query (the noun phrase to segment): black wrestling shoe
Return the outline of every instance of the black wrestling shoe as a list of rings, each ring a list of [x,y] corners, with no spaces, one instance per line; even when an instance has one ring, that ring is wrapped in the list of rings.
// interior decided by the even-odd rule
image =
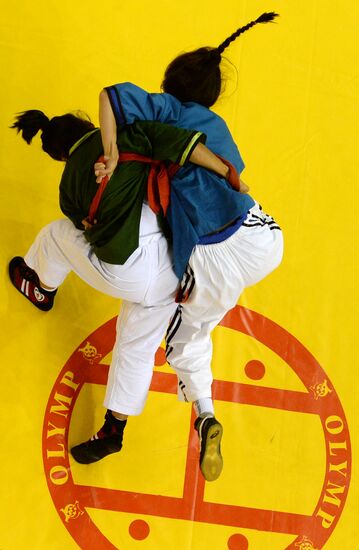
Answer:
[[[89,464],[100,460],[110,454],[120,451],[122,447],[123,431],[128,420],[118,420],[112,415],[111,411],[107,411],[105,418],[105,422],[101,429],[89,440],[71,448],[71,453],[76,462],[83,464]]]
[[[12,259],[9,264],[9,275],[12,283],[18,291],[26,297],[34,306],[43,311],[49,311],[53,306],[54,300],[57,290],[51,291],[43,289],[40,285],[39,277],[34,270],[27,266],[23,258],[17,256]]]
[[[198,417],[195,422],[194,426],[198,433],[200,442],[200,468],[204,478],[208,481],[214,481],[220,476],[223,466],[223,460],[220,447],[223,431],[222,425],[212,416],[205,416],[204,418]]]

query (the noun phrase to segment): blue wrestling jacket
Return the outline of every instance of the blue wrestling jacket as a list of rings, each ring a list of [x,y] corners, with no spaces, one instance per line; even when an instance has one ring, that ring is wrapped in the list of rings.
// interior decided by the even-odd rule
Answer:
[[[244,216],[255,203],[251,196],[235,191],[226,180],[207,170],[193,165],[181,168],[172,180],[170,203],[166,218],[172,232],[173,242],[174,269],[177,276],[181,279],[193,249],[200,241],[202,237],[215,232],[237,219]],[[191,102],[183,104],[170,94],[162,93],[148,93],[132,83],[121,83],[106,88],[115,117],[118,125],[130,124],[138,120],[153,120],[177,126],[182,128],[198,130],[207,135],[206,145],[215,153],[229,160],[240,174],[245,166],[224,120],[204,106]]]

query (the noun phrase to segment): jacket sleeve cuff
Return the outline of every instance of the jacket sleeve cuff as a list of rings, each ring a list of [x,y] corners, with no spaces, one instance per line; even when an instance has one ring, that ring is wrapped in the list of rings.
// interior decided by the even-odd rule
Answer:
[[[116,122],[118,126],[124,125],[127,123],[126,120],[123,108],[121,101],[119,90],[117,89],[116,85],[112,85],[114,86],[104,87],[108,95],[109,99],[115,118]]]
[[[181,166],[185,165],[188,162],[191,155],[194,149],[197,145],[199,143],[205,143],[206,141],[206,135],[201,132],[193,132],[190,136],[188,142],[187,142],[183,151],[177,163]]]

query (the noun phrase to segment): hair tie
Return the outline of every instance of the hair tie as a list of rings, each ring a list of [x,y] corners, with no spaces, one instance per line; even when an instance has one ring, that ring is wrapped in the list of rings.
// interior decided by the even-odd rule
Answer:
[[[214,61],[218,63],[218,65],[221,61],[221,53],[218,48],[215,48],[209,51],[211,61]]]

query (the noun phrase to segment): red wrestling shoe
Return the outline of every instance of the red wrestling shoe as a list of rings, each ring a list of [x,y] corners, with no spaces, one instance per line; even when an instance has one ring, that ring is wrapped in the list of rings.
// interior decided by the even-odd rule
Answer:
[[[22,294],[36,307],[43,311],[48,311],[53,307],[54,299],[57,290],[51,291],[46,290],[41,287],[38,276],[35,271],[27,266],[22,257],[14,257],[9,264],[9,275],[12,283],[18,291]]]

